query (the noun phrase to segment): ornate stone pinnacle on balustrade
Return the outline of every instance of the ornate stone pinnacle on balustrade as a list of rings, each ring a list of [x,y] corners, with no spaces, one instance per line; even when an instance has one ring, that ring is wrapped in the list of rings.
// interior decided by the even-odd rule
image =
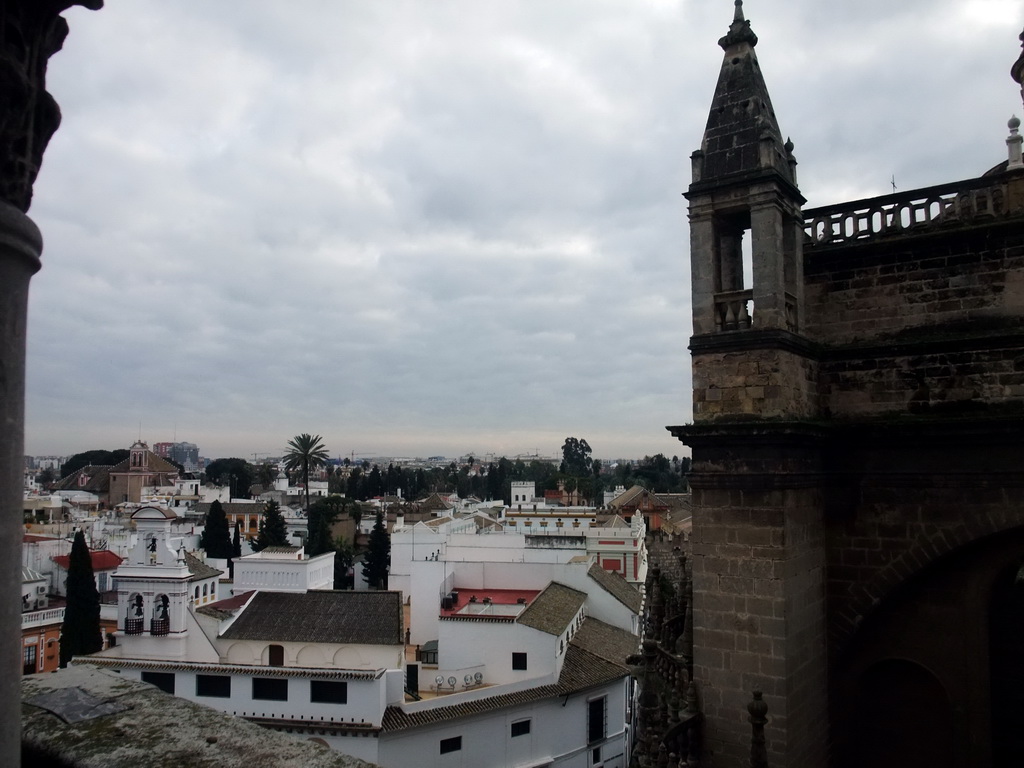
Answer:
[[[1018,58],[1012,66],[1010,71],[1011,77],[1017,84],[1021,86],[1021,93],[1022,103],[1024,103],[1024,32],[1018,37],[1021,40],[1022,50]]]
[[[750,22],[745,19],[742,6],[742,0],[735,0],[734,18],[727,34],[719,40],[719,44],[723,49],[727,49],[731,46],[739,43],[746,42],[752,47],[756,46],[758,39],[751,29]]]
[[[1024,168],[1024,157],[1022,157],[1022,145],[1024,145],[1024,139],[1019,132],[1021,121],[1015,115],[1010,118],[1007,124],[1010,134],[1006,140],[1008,151],[1008,170]]]
[[[752,692],[753,700],[746,706],[750,716],[749,720],[752,726],[750,768],[767,768],[768,764],[767,758],[765,734],[764,729],[767,722],[767,703],[763,701],[762,691],[756,689]]]

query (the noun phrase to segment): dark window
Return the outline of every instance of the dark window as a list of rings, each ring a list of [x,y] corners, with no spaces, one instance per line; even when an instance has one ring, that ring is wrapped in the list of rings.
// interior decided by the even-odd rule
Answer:
[[[252,678],[252,699],[259,700],[288,701],[288,680],[284,678]]]
[[[37,670],[37,645],[32,645],[24,646],[23,659],[23,674],[34,674]]]
[[[527,654],[520,652],[512,652],[512,670],[527,670]]]
[[[511,736],[516,737],[529,734],[531,729],[531,719],[527,719],[511,723]]]
[[[597,747],[592,750],[592,764],[596,766],[601,763],[601,748]]]
[[[231,693],[231,677],[218,675],[205,675],[201,674],[196,676],[196,695],[208,697],[230,697]]]
[[[326,703],[347,704],[347,683],[343,681],[320,681],[314,680],[310,682],[310,701],[317,703]]]
[[[278,645],[270,645],[268,654],[269,658],[269,665],[272,666],[279,667],[284,665],[284,650],[282,646]]]
[[[153,685],[165,692],[173,695],[175,692],[175,673],[151,672],[143,671],[141,675],[142,681]]]
[[[606,701],[605,696],[588,702],[588,743],[592,744],[603,740],[606,735],[605,712],[605,707]]]
[[[444,754],[461,750],[461,736],[459,736],[440,740],[440,754]]]

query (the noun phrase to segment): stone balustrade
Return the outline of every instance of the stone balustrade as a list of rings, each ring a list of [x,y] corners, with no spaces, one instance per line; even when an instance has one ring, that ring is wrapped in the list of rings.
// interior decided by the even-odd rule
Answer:
[[[1005,180],[1000,178],[983,177],[974,179],[817,208],[804,211],[804,226],[807,237],[806,247],[837,244],[935,227],[1003,216],[1007,214],[1007,186]]]
[[[57,608],[38,611],[27,612],[22,614],[22,629],[24,629],[56,623],[63,623],[64,618],[65,608]]]

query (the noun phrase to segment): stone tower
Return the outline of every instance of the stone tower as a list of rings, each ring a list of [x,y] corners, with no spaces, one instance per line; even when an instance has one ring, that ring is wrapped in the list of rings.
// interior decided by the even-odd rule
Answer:
[[[816,362],[803,331],[802,197],[797,187],[792,143],[783,139],[755,51],[757,38],[744,16],[741,0],[736,0],[734,20],[720,42],[724,58],[700,149],[692,154],[692,183],[688,189],[694,335],[691,340],[694,424],[673,432],[693,448],[694,527],[692,537],[694,600],[694,678],[699,682],[706,721],[705,750],[716,765],[737,764],[749,751],[750,729],[742,714],[754,688],[761,688],[772,715],[771,765],[825,765],[827,733],[816,716],[826,708],[824,554],[821,491],[811,474],[817,467],[815,430],[806,425],[816,417]]]
[[[1005,148],[993,144],[994,165],[978,177],[807,210],[797,187],[791,143],[783,140],[754,51],[757,40],[737,0],[735,18],[720,44],[726,53],[700,150],[693,154],[693,181],[687,193],[691,225],[693,424],[669,429],[692,449],[693,678],[703,715],[702,763],[715,766],[751,764],[751,717],[768,707],[763,744],[771,768],[881,768],[1019,765],[1024,758],[1024,545],[1024,465],[1019,458],[1024,439],[1024,165],[1020,160],[1019,120],[1011,119]],[[1024,75],[1024,54],[1011,69],[1017,84]],[[754,690],[764,691],[752,710],[746,709]]]

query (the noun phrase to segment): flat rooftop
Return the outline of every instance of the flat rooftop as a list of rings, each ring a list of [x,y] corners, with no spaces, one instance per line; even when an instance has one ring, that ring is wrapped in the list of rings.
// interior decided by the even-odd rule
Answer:
[[[458,596],[451,606],[446,608],[443,602],[439,613],[442,618],[448,617],[467,618],[482,617],[500,617],[515,618],[540,594],[540,590],[490,589],[459,588],[452,591]]]

